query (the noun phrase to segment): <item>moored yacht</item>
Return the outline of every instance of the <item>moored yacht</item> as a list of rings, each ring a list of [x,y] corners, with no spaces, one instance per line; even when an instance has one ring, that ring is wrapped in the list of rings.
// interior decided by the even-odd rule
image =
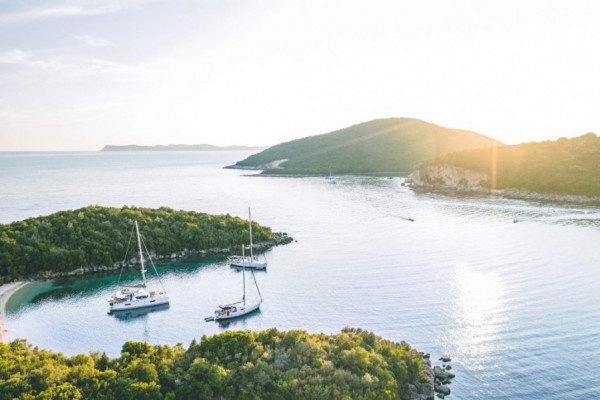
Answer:
[[[144,258],[142,248],[142,244],[137,221],[135,221],[135,228],[137,237],[142,277],[142,283],[137,285],[127,286],[122,287],[108,300],[110,308],[110,312],[122,311],[169,304],[169,298],[164,288],[160,291],[152,290],[148,290],[146,282],[146,274]],[[154,269],[158,277],[158,274],[155,267]],[[152,261],[150,257],[151,264]]]
[[[242,255],[243,256],[236,255],[228,257],[231,266],[242,268],[256,269],[259,270],[266,269],[267,265],[267,261],[260,261],[257,257],[253,255],[252,232],[252,222],[251,211],[249,207],[249,225],[250,247],[250,255],[249,257]]]
[[[246,300],[246,269],[244,265],[244,255],[242,257],[243,295],[242,300],[237,302],[218,306],[215,310],[213,316],[206,317],[204,321],[223,320],[232,319],[246,315],[256,310],[261,306],[263,299],[255,277],[253,271],[250,269],[260,300],[252,304],[248,304]],[[244,250],[244,246],[242,246],[242,253]]]

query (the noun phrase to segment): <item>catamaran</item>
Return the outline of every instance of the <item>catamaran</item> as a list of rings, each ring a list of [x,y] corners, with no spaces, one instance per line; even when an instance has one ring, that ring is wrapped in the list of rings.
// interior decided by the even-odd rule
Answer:
[[[142,241],[139,232],[138,224],[136,219],[135,224],[135,229],[137,236],[142,277],[142,283],[137,285],[129,286],[125,286],[121,288],[108,300],[110,308],[109,312],[113,312],[165,305],[169,304],[169,298],[159,278],[162,289],[161,291],[148,290],[146,282],[146,274],[143,251],[142,250]],[[154,271],[158,275],[151,258],[150,258]]]
[[[258,309],[262,303],[263,299],[255,277],[253,271],[250,270],[260,299],[261,300],[253,304],[248,304],[246,300],[246,269],[244,261],[242,261],[243,289],[243,296],[241,301],[223,305],[219,305],[215,310],[213,316],[206,317],[204,321],[223,320],[236,318],[250,313]],[[242,245],[242,260],[246,259],[244,256],[244,245]]]
[[[258,257],[253,255],[252,232],[252,222],[251,211],[249,207],[249,225],[250,247],[250,257],[240,256],[235,255],[228,257],[231,266],[238,267],[261,270],[266,268],[267,264],[266,260],[263,262],[259,261]]]

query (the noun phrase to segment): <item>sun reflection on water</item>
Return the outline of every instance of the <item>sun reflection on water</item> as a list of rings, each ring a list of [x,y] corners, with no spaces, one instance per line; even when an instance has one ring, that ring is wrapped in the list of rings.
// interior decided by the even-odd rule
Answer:
[[[455,328],[450,331],[446,346],[452,346],[446,349],[456,360],[471,369],[477,370],[489,367],[489,363],[493,363],[494,352],[498,351],[497,345],[499,340],[501,328],[507,319],[506,315],[507,287],[497,272],[478,271],[464,267],[457,272],[453,287],[457,294],[451,317],[454,321]]]

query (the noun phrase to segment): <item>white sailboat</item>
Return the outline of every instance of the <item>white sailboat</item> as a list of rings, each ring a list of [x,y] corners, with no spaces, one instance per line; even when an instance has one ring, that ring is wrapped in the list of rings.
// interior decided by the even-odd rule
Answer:
[[[113,312],[165,305],[169,304],[169,298],[164,288],[160,291],[147,290],[146,281],[146,273],[142,248],[142,244],[137,221],[135,221],[135,228],[137,236],[142,277],[142,284],[131,286],[126,286],[121,288],[108,300],[110,308],[109,312]],[[159,275],[154,267],[155,272]]]
[[[249,207],[249,225],[250,247],[250,257],[243,256],[232,256],[228,257],[231,266],[238,267],[261,270],[266,268],[267,264],[266,260],[263,262],[259,261],[258,257],[253,255],[252,232],[252,222],[251,211]]]
[[[206,317],[204,321],[223,320],[232,319],[246,315],[258,309],[262,303],[263,299],[255,277],[253,272],[251,269],[250,271],[260,298],[260,301],[253,304],[248,304],[246,300],[246,278],[245,280],[246,269],[245,265],[242,261],[243,289],[243,296],[241,301],[223,305],[219,305],[215,310],[213,316]],[[244,245],[242,245],[242,259],[245,259],[244,254]]]
[[[329,184],[336,184],[336,180],[333,178],[332,174],[331,165],[329,168],[329,174],[326,178]]]

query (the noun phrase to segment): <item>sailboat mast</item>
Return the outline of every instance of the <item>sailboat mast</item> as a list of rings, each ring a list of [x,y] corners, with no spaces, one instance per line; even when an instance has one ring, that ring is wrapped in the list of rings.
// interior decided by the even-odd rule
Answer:
[[[144,260],[142,249],[141,242],[138,225],[137,220],[135,220],[135,225],[136,231],[139,250],[139,254],[140,258],[141,268],[143,283],[144,288],[146,288],[146,282]]]
[[[246,304],[245,291],[245,256],[244,249],[245,245],[243,243],[242,246],[242,258],[243,276],[243,299],[244,305]]]
[[[252,220],[250,206],[249,208],[249,224],[250,242],[250,262],[252,262],[253,257],[253,253],[252,234]]]

